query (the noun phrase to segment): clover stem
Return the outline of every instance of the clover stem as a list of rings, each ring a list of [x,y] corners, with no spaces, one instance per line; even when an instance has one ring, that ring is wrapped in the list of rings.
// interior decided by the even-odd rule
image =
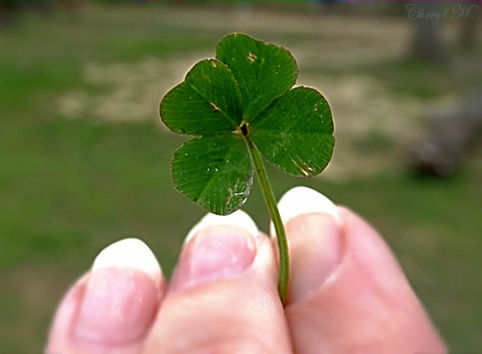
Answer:
[[[284,305],[286,299],[288,286],[289,274],[289,260],[288,247],[286,235],[284,228],[276,202],[272,188],[269,181],[263,159],[259,151],[247,136],[243,136],[248,147],[260,184],[263,195],[270,214],[271,219],[274,225],[277,237],[277,241],[279,253],[279,267],[278,290],[282,302]]]

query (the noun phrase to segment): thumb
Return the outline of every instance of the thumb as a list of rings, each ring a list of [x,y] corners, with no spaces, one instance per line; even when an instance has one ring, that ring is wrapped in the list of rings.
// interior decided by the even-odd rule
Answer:
[[[289,301],[286,311],[295,351],[299,353],[438,353],[445,353],[446,349],[403,273],[394,256],[378,233],[361,218],[345,208],[337,208],[324,196],[309,188],[299,187],[291,190],[280,201],[280,212],[284,218],[292,262]]]

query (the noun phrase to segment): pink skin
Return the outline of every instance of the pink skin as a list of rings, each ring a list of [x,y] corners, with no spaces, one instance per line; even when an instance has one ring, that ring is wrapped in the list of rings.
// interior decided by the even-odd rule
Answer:
[[[142,341],[154,319],[161,295],[165,288],[164,284],[156,285],[148,275],[138,270],[111,268],[106,268],[84,276],[72,286],[58,307],[50,333],[49,342],[45,351],[47,354],[62,353],[111,353],[122,354],[139,353],[142,346]]]
[[[286,316],[290,325],[295,351],[299,353],[435,353],[445,353],[446,350],[391,252],[376,231],[360,218],[347,209],[339,208],[344,224],[343,230],[337,230],[333,222],[327,221],[329,217],[318,214],[307,214],[290,220],[287,224],[287,234],[299,237],[303,234],[318,237],[319,243],[315,247],[327,241],[319,250],[301,246],[293,251],[292,276],[298,284],[292,288],[296,301],[286,307]],[[332,249],[332,257],[317,258],[312,255],[322,253],[323,247]],[[307,275],[306,264],[312,269],[322,270]]]
[[[290,248],[292,274],[287,307],[282,309],[276,290],[276,253],[273,240],[261,235],[253,236],[238,227],[212,226],[200,231],[185,245],[171,283],[166,292],[164,279],[160,285],[140,271],[112,268],[86,275],[73,286],[59,306],[50,333],[46,353],[78,354],[83,353],[142,354],[161,353],[344,353],[420,353],[443,354],[447,350],[408,283],[396,260],[379,235],[365,221],[346,209],[339,208],[342,221],[339,225],[330,216],[315,213],[301,215],[288,221],[286,225]]]

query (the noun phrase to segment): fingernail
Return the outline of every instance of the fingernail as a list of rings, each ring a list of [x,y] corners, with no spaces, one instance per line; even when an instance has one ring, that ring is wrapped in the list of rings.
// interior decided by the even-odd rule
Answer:
[[[287,192],[281,199],[278,205],[280,213],[284,223],[289,244],[291,268],[289,302],[295,302],[307,298],[335,276],[342,257],[342,239],[341,220],[336,207],[330,200],[320,193],[312,189],[304,187],[296,187]]]
[[[247,270],[253,262],[256,255],[256,239],[258,235],[258,230],[255,223],[245,212],[239,210],[227,216],[220,216],[212,214],[206,215],[191,231],[186,238],[178,265],[172,280],[170,290],[174,291],[223,278],[235,276]]]
[[[99,345],[116,347],[130,344],[141,338],[147,331],[154,317],[160,294],[160,288],[162,276],[161,269],[154,255],[145,243],[139,240],[130,238],[119,241],[105,248],[95,259],[76,322],[74,323],[73,332],[74,338],[78,343]]]
[[[245,212],[241,210],[239,210],[231,214],[224,216],[222,216],[210,213],[206,214],[191,230],[183,243],[187,244],[199,231],[205,228],[212,226],[220,226],[220,225],[237,227],[238,228],[243,229],[256,238],[258,234],[258,229],[255,223],[251,217]]]
[[[319,212],[329,215],[334,218],[338,222],[342,222],[337,209],[337,208],[333,202],[324,195],[313,189],[303,186],[299,186],[293,188],[284,194],[278,204],[283,221],[286,222],[290,219],[299,215],[308,213]]]

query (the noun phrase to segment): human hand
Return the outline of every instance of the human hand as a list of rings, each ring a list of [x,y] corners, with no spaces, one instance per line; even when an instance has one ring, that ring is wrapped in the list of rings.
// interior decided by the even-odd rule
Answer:
[[[378,233],[360,217],[343,207],[336,207],[322,195],[305,187],[297,187],[285,194],[278,206],[287,232],[290,251],[291,273],[287,305],[283,308],[277,292],[277,268],[275,240],[260,233],[252,220],[242,211],[224,217],[208,215],[191,231],[184,244],[177,267],[168,285],[152,252],[140,240],[130,239],[117,242],[103,250],[95,260],[92,270],[75,283],[59,305],[49,336],[46,354],[114,353],[118,354],[195,353],[337,353],[403,354],[412,353],[443,354],[446,349],[406,279],[395,258]]]

